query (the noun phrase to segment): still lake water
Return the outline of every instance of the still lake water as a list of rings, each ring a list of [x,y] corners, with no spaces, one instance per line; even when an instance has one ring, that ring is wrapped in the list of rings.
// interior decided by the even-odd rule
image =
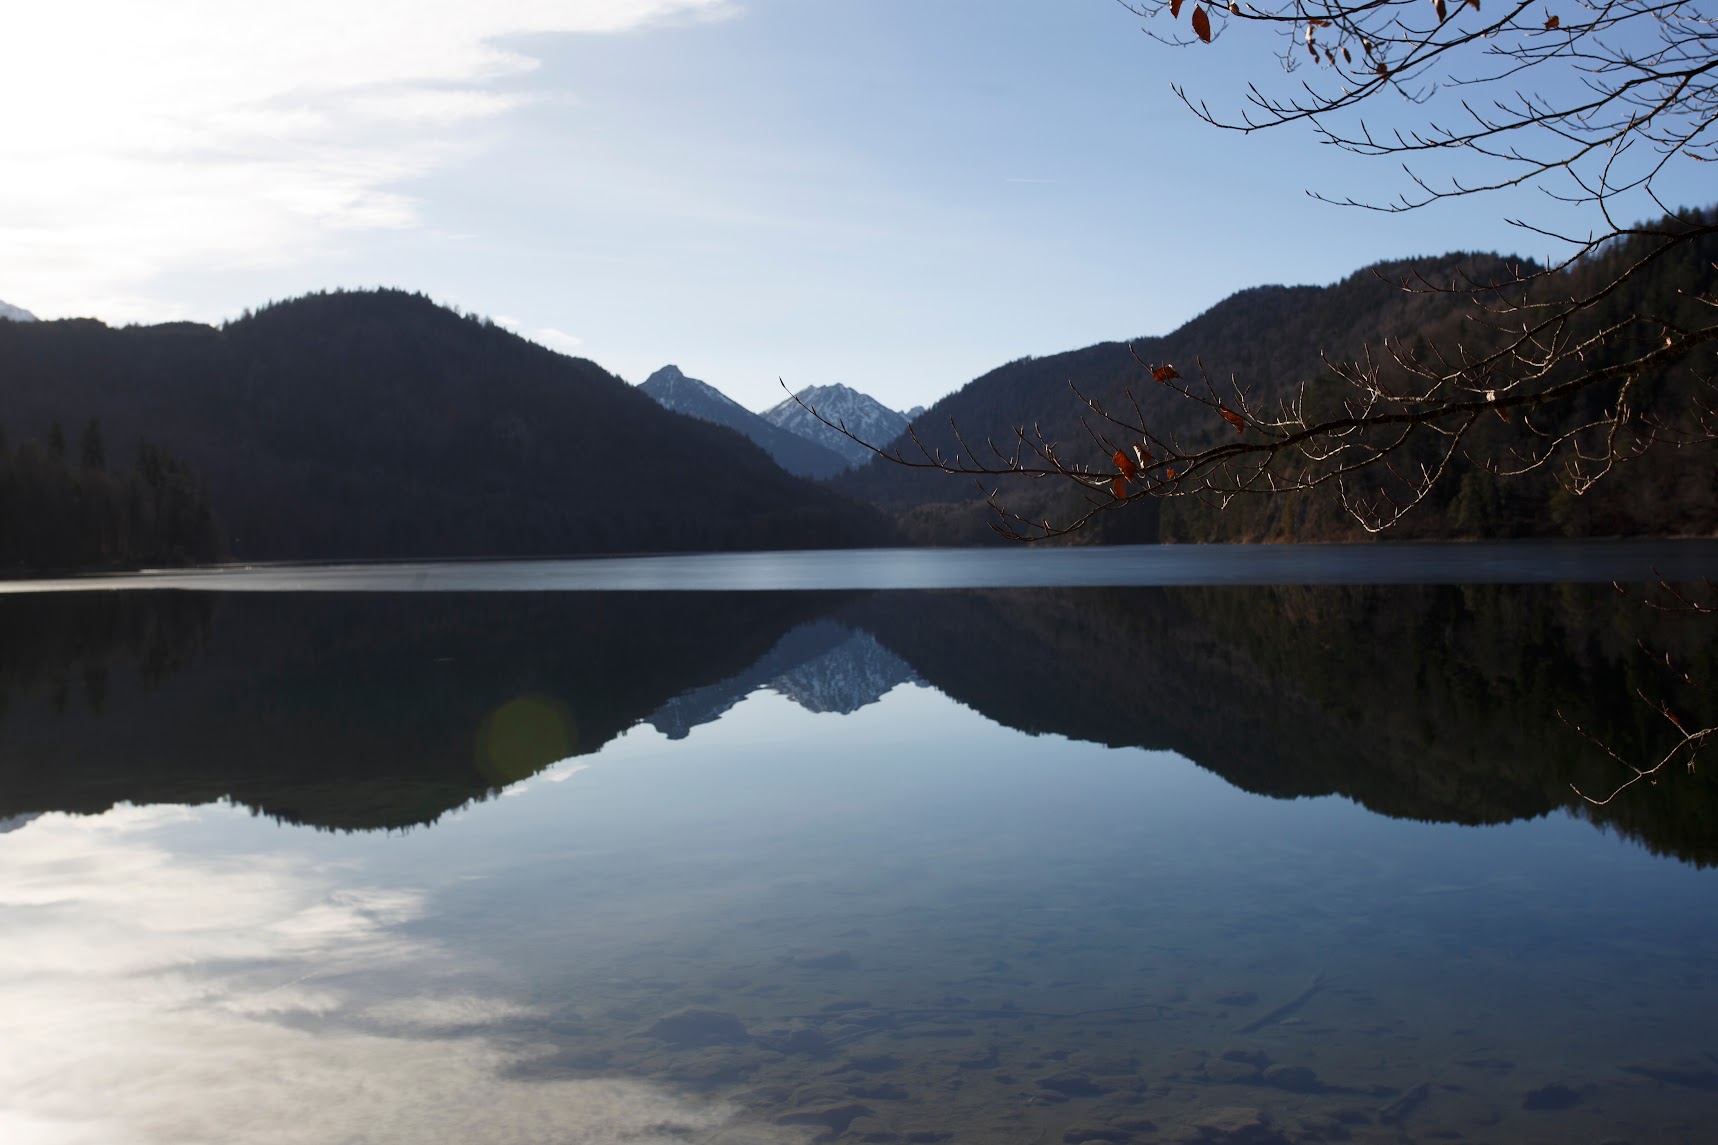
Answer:
[[[1628,775],[1569,723],[1633,760],[1667,749],[1665,723],[1633,693],[1666,698],[1687,722],[1718,723],[1711,695],[1653,675],[1653,660],[1718,671],[1708,621],[1645,608],[1606,582],[1718,574],[1718,549],[1697,545],[1277,551],[1275,572],[1221,576],[1205,551],[1141,574],[1117,550],[1066,551],[1020,580],[1008,554],[918,554],[913,591],[874,591],[891,557],[779,557],[775,593],[753,559],[644,559],[598,574],[585,562],[348,569],[255,570],[176,591],[0,592],[0,1139],[10,1143],[637,1142],[1682,1142],[1718,1139],[1718,784],[1680,770],[1594,809],[1569,788],[1603,795]]]

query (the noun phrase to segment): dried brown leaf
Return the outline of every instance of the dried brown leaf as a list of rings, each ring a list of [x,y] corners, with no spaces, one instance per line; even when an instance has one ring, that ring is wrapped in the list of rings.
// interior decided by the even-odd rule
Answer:
[[[1196,5],[1191,18],[1191,22],[1193,30],[1200,40],[1208,44],[1212,38],[1212,30],[1210,20],[1202,6]]]

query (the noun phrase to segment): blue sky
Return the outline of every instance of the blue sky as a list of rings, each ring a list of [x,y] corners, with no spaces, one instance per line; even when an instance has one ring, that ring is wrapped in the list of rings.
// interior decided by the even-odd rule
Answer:
[[[1340,155],[1297,130],[1241,136],[1200,125],[1171,95],[1172,79],[1231,107],[1246,81],[1278,73],[1268,39],[1231,33],[1209,47],[1174,49],[1142,35],[1139,19],[1111,0],[313,0],[238,5],[212,0],[70,0],[16,16],[0,51],[0,98],[12,110],[0,141],[0,297],[48,317],[92,315],[114,322],[231,318],[250,306],[320,288],[398,285],[500,320],[548,346],[589,357],[633,382],[670,361],[757,409],[781,398],[780,387],[846,382],[899,407],[929,402],[1005,360],[1171,329],[1237,289],[1266,282],[1329,282],[1378,259],[1468,247],[1551,253],[1503,221],[1512,210],[1560,219],[1540,195],[1449,204],[1404,217],[1345,210],[1309,200],[1306,187],[1384,198],[1400,184],[1392,164]]]

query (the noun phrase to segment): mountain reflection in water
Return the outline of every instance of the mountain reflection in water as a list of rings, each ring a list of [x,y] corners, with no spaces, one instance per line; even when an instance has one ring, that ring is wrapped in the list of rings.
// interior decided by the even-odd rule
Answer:
[[[1121,747],[1174,750],[1247,791],[1278,797],[1340,794],[1394,818],[1467,823],[1507,822],[1566,808],[1697,864],[1718,862],[1718,790],[1706,775],[1672,774],[1603,809],[1589,806],[1572,790],[1604,794],[1628,774],[1574,727],[1630,760],[1656,759],[1675,737],[1635,689],[1667,694],[1652,665],[1667,653],[1694,680],[1718,678],[1718,648],[1703,621],[1646,607],[1607,585],[989,590],[895,593],[706,593],[362,596],[163,593],[0,597],[0,815],[228,799],[284,821],[338,829],[396,828],[425,823],[568,756],[592,753],[641,720],[678,739],[762,687],[788,695],[811,711],[851,713],[904,682],[923,683],[1007,727]],[[1688,727],[1718,723],[1713,692],[1685,688],[1677,712]],[[505,742],[505,760],[484,745]]]
[[[1718,1117],[1710,863],[1718,858],[1718,807],[1708,775],[1678,773],[1593,809],[1569,789],[1609,790],[1618,770],[1571,722],[1632,759],[1660,750],[1664,722],[1633,694],[1660,686],[1642,646],[1709,680],[1715,654],[1701,623],[1646,609],[1608,587],[1494,585],[701,594],[85,594],[0,597],[0,1010],[14,1034],[0,1052],[0,1135],[35,1142],[172,1142],[981,1143],[1664,1142],[1697,1140]],[[1684,721],[1718,722],[1692,691],[1679,700]]]

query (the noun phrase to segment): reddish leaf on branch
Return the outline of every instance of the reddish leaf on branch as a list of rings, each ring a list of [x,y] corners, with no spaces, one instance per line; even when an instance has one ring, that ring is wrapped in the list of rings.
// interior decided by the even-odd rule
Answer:
[[[1560,24],[1560,18],[1556,15],[1552,15],[1547,18],[1545,25],[1545,30],[1556,30]]]
[[[1148,468],[1155,460],[1154,456],[1149,449],[1139,444],[1133,446],[1136,460],[1140,469]]]
[[[1167,383],[1182,377],[1172,365],[1165,365],[1153,369],[1152,374],[1154,380],[1160,383]]]
[[[1182,6],[1183,0],[1171,0],[1170,9],[1172,18],[1178,18],[1180,10]]]
[[[1124,451],[1118,449],[1113,455],[1113,459],[1124,480],[1133,480],[1137,473],[1137,467],[1133,459],[1128,456]]]
[[[1126,482],[1123,478],[1118,476],[1112,479],[1111,484],[1112,495],[1118,500],[1123,500],[1127,497]]]
[[[1219,406],[1219,413],[1228,423],[1236,428],[1238,433],[1244,433],[1248,423],[1244,417],[1224,406]]]
[[[1208,44],[1212,38],[1212,31],[1209,18],[1202,6],[1196,5],[1191,18],[1191,24],[1194,32],[1200,40]]]
[[[1433,0],[1434,8],[1437,17],[1440,22],[1447,20],[1447,11],[1446,0]]]
[[[1375,68],[1376,74],[1382,78],[1388,78],[1390,71],[1388,65],[1381,61],[1376,64]]]
[[[1177,472],[1175,466],[1168,466],[1166,469],[1166,479],[1173,480],[1176,478]]]
[[[1476,12],[1481,10],[1480,0],[1467,0],[1468,3]]]

